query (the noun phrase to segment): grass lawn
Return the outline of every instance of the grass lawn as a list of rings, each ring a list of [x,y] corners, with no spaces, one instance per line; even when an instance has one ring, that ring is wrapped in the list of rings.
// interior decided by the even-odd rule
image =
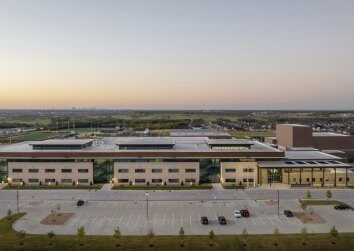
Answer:
[[[29,133],[21,135],[15,136],[12,137],[12,140],[15,141],[39,141],[49,139],[49,138],[57,136],[57,134],[52,132],[32,132],[34,133]]]
[[[6,186],[2,189],[4,190],[13,190],[17,189],[22,190],[54,190],[59,189],[57,190],[63,189],[67,189],[72,190],[81,189],[85,190],[90,189],[101,189],[103,185],[99,184],[95,184],[90,186],[90,185],[69,186],[63,186],[57,185],[59,186],[54,185],[48,186],[50,185],[40,185],[42,186],[36,185],[28,185],[18,186],[16,185]]]
[[[124,186],[116,185],[111,188],[114,190],[208,190],[212,189],[212,185],[210,184],[205,184],[207,185],[188,186],[145,186]]]
[[[15,214],[10,217],[6,217],[0,220],[0,250],[127,250],[162,250],[160,251],[169,250],[184,250],[188,251],[201,250],[205,251],[212,250],[218,251],[219,250],[254,250],[265,250],[304,251],[308,250],[314,251],[319,250],[323,251],[330,250],[338,250],[345,251],[353,250],[354,242],[354,233],[340,233],[333,244],[329,234],[308,234],[305,241],[306,245],[301,244],[304,242],[299,234],[286,235],[281,234],[277,236],[271,235],[248,235],[247,237],[239,235],[237,236],[215,236],[214,242],[213,246],[210,246],[208,236],[185,236],[184,247],[180,247],[179,236],[156,236],[152,239],[153,247],[149,247],[149,241],[147,237],[143,236],[124,236],[124,232],[119,242],[120,246],[116,246],[116,240],[110,236],[84,236],[81,242],[83,246],[79,245],[78,237],[74,236],[58,235],[53,238],[53,245],[49,247],[49,239],[47,235],[42,235],[26,234],[24,240],[23,245],[20,245],[18,233],[11,229],[12,224],[25,214],[21,213],[20,215]],[[275,241],[279,246],[273,245]],[[246,243],[246,247],[242,244]]]
[[[327,205],[333,205],[346,204],[340,201],[334,200],[313,200],[309,199],[311,200],[299,200],[300,203],[303,208],[305,208],[308,206]],[[351,210],[354,210],[352,207]]]

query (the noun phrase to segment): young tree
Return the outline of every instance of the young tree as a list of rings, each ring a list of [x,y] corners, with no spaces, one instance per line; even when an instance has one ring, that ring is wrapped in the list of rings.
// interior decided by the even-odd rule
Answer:
[[[117,241],[116,246],[119,246],[119,241],[121,237],[121,232],[119,227],[117,227],[114,229],[114,233],[113,236],[116,240]]]
[[[332,192],[329,190],[327,190],[326,194],[327,200],[330,200],[332,197]]]
[[[245,227],[242,231],[242,237],[244,242],[244,246],[248,245],[246,244],[248,236],[248,232],[246,228]]]
[[[274,242],[275,240],[274,245],[278,246],[276,245],[278,245],[277,240],[278,242],[278,238],[280,233],[278,228],[276,228],[273,230]]]
[[[335,226],[333,226],[330,230],[330,235],[333,240],[333,241],[338,237],[339,233]]]
[[[306,194],[306,198],[309,199],[311,199],[312,196],[310,191],[308,190]]]
[[[83,244],[82,245],[82,240],[86,233],[85,230],[84,226],[82,226],[78,228],[77,232],[77,236],[79,240],[79,245],[82,246]]]
[[[212,229],[209,233],[209,245],[212,246],[214,245],[214,242],[215,234],[213,230]]]
[[[8,220],[11,220],[11,217],[12,213],[11,209],[8,209],[7,212]]]
[[[57,211],[59,216],[61,216],[60,211],[61,209],[61,205],[58,203],[56,206]]]
[[[307,227],[306,229],[305,227],[301,229],[301,232],[300,232],[303,243],[307,243],[306,242],[308,236]]]
[[[185,232],[182,226],[179,231],[180,246],[183,247],[184,246]]]
[[[18,232],[19,242],[20,245],[24,245],[25,235],[26,237],[26,232],[24,230],[20,230],[22,231]]]
[[[47,235],[49,239],[49,245],[50,247],[53,243],[53,239],[55,236],[54,232],[52,231],[51,231],[47,233]]]
[[[147,234],[147,236],[149,240],[149,246],[152,247],[153,247],[153,239],[155,235],[155,234],[152,228],[150,228]]]

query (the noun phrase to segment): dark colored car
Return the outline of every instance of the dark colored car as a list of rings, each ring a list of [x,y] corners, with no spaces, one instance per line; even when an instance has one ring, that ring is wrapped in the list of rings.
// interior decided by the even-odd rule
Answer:
[[[345,210],[350,209],[348,205],[344,204],[338,204],[340,205],[336,205],[335,204],[334,209],[339,210]]]
[[[222,225],[226,225],[227,223],[227,222],[224,216],[219,216],[218,219],[219,224]]]
[[[83,206],[84,205],[84,201],[82,200],[78,200],[77,202],[77,206]]]
[[[250,215],[249,211],[246,209],[241,210],[240,212],[242,216],[243,217],[244,217],[248,218]]]
[[[201,223],[204,225],[208,225],[209,223],[208,218],[206,216],[202,216],[204,217],[201,217]]]
[[[287,217],[293,217],[293,215],[292,211],[288,210],[284,210],[284,215]]]

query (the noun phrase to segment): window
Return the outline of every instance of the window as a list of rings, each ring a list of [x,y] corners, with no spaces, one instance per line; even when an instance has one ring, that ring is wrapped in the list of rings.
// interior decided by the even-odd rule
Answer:
[[[342,178],[337,179],[340,181],[338,182],[342,182]]]
[[[128,173],[129,171],[129,169],[118,169],[118,173]]]
[[[293,178],[293,182],[296,182],[296,178]]]
[[[28,172],[31,173],[38,173],[39,171],[39,169],[28,169]]]
[[[129,179],[118,179],[118,183],[129,183]]]
[[[88,179],[78,179],[78,183],[88,183],[89,182]]]
[[[162,173],[162,169],[152,169],[152,173]]]
[[[61,179],[61,183],[72,183],[72,179]]]
[[[320,178],[320,182],[323,182],[323,178]]]
[[[55,181],[55,179],[45,179],[45,183],[50,183],[48,182],[54,183]]]
[[[171,183],[179,183],[179,179],[169,179],[168,182]],[[177,168],[177,170],[178,170],[178,169]]]
[[[135,179],[135,183],[145,183],[145,179]],[[143,168],[143,170],[144,170],[144,169]]]
[[[22,173],[22,169],[12,169],[12,172],[17,173]]]
[[[227,168],[226,170],[225,168],[225,173],[235,173],[236,171],[236,169],[232,168],[234,169]]]
[[[326,178],[326,182],[330,181],[328,180],[330,179]]]
[[[162,179],[152,179],[152,183],[162,183]]]
[[[88,169],[78,169],[78,173],[88,173]]]
[[[236,182],[236,179],[232,179],[228,178],[230,179],[225,179],[225,182]]]
[[[196,173],[196,169],[185,169],[185,172],[188,173]]]
[[[55,173],[55,169],[45,169],[45,173]]]
[[[135,169],[135,173],[145,173],[145,169]],[[145,182],[145,181],[144,180],[144,182]]]
[[[243,182],[252,182],[255,180],[252,178],[247,178],[249,179],[245,178],[244,177]]]
[[[351,181],[350,180],[350,178],[347,178],[347,182]]]
[[[244,167],[243,172],[253,172],[253,168],[245,168]]]
[[[72,169],[61,169],[61,172],[64,173],[71,173],[72,171]]]
[[[16,178],[12,179],[12,182],[22,182],[22,179],[20,178]]]
[[[171,173],[179,173],[179,169],[168,169],[168,172]]]
[[[28,182],[31,183],[38,183],[39,181],[39,179],[28,179]]]
[[[306,178],[306,181],[309,182],[310,182],[310,178]]]
[[[188,183],[196,183],[196,179],[185,179],[185,182]]]
[[[314,178],[312,178],[312,182],[315,182],[317,180]]]

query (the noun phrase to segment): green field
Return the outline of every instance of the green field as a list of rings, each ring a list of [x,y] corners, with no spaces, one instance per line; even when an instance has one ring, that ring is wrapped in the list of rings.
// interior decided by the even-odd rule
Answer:
[[[14,141],[36,141],[45,140],[49,138],[59,135],[53,132],[48,132],[48,131],[46,132],[37,132],[29,133],[21,135],[11,137],[11,140]],[[10,140],[10,138],[7,138],[3,140]]]
[[[346,204],[340,201],[334,200],[314,200],[308,199],[310,200],[299,200],[300,203],[303,208],[306,208],[308,206],[312,206],[329,205],[333,205]],[[351,210],[354,210],[352,207]]]
[[[217,251],[228,250],[248,250],[252,251],[261,250],[270,251],[274,250],[295,251],[317,251],[337,250],[346,251],[353,250],[354,242],[354,233],[340,233],[338,237],[332,238],[327,234],[308,234],[304,237],[299,234],[286,235],[288,234],[266,235],[248,235],[226,236],[215,236],[212,247],[209,242],[208,236],[185,236],[184,243],[184,247],[180,247],[180,240],[178,236],[156,236],[149,240],[146,236],[124,236],[124,232],[118,243],[112,236],[84,236],[81,241],[81,246],[77,236],[71,236],[59,235],[54,237],[50,247],[48,235],[26,234],[21,245],[18,233],[13,230],[11,226],[18,219],[24,215],[22,212],[20,215],[15,214],[0,220],[0,250],[99,250],[124,250],[128,251],[143,250],[157,250],[161,251],[170,250],[170,251],[179,250],[191,251],[200,250],[206,251],[211,250]]]
[[[260,132],[242,131],[229,131],[227,132],[233,136],[233,137],[243,139],[254,137],[274,137],[275,135],[275,131],[267,132]]]

